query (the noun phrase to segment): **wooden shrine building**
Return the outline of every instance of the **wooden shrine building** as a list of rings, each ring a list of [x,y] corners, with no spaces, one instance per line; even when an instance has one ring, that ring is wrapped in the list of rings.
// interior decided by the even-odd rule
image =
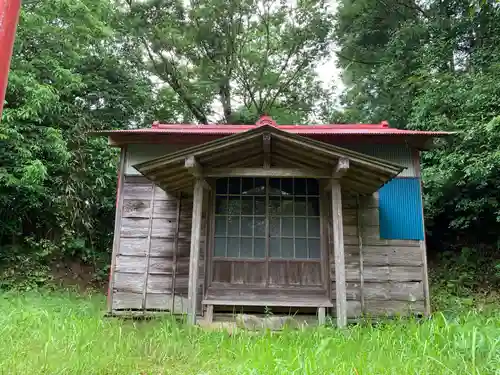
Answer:
[[[254,125],[165,125],[154,123],[152,128],[98,132],[109,137],[110,145],[121,148],[115,229],[108,301],[109,314],[129,311],[187,313],[190,324],[202,315],[209,320],[219,311],[257,311],[268,309],[275,313],[315,312],[321,323],[327,314],[335,316],[338,326],[345,326],[347,320],[365,315],[430,314],[420,175],[420,152],[430,147],[434,137],[446,136],[445,132],[410,131],[390,128],[387,123],[368,125],[277,125],[271,118],[264,116]]]

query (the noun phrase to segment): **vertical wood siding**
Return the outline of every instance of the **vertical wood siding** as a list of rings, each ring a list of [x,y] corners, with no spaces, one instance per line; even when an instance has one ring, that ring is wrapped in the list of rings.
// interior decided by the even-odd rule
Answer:
[[[385,240],[380,238],[380,231],[378,199],[378,192],[372,196],[361,198],[358,207],[356,198],[343,195],[344,234],[348,309],[348,318],[354,318],[362,315],[373,316],[418,313],[425,313],[423,251],[420,245],[420,241],[406,240]],[[332,282],[332,299],[335,295],[335,265],[330,255],[330,274]],[[329,240],[330,254],[334,251]],[[329,225],[329,238],[331,238],[331,225]]]
[[[191,225],[192,199],[183,197],[179,201],[178,197],[170,195],[143,177],[125,176],[123,190],[123,207],[121,221],[119,247],[115,258],[113,274],[113,310],[167,310],[177,313],[185,313],[187,309],[187,302]],[[205,244],[205,233],[202,229],[202,242],[200,252],[201,264],[204,264]],[[200,269],[200,292],[205,270]],[[198,304],[201,307],[201,292]]]

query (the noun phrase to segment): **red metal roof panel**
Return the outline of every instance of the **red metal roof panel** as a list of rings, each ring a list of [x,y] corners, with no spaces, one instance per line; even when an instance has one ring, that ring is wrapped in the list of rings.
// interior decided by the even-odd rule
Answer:
[[[100,134],[112,134],[116,133],[125,134],[186,134],[209,135],[227,135],[234,134],[250,130],[263,125],[270,125],[282,130],[301,135],[403,135],[410,136],[414,135],[435,136],[441,136],[453,134],[449,132],[439,131],[429,131],[407,130],[388,127],[390,126],[385,120],[379,124],[343,124],[313,125],[279,125],[271,118],[263,115],[255,125],[208,124],[207,125],[185,124],[162,124],[158,122],[153,123],[151,128],[119,130],[99,131],[95,133]]]

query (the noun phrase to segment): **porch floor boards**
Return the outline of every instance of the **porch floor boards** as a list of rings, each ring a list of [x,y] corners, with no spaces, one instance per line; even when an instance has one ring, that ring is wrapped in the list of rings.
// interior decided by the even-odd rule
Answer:
[[[221,289],[209,288],[205,298],[201,303],[205,305],[243,306],[284,307],[312,307],[316,308],[323,307],[334,307],[327,293],[324,289],[279,289],[228,289]]]

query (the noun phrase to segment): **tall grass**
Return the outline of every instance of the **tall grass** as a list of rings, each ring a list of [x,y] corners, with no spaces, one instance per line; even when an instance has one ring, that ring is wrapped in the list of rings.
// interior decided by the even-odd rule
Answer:
[[[168,318],[152,321],[127,321],[103,318],[104,296],[79,296],[69,293],[0,294],[0,374],[193,374],[199,375],[218,374],[274,374],[434,374],[500,374],[500,312],[485,314],[467,312],[452,318],[437,314],[430,320],[424,322],[410,321],[393,321],[373,326],[355,326],[343,331],[330,328],[310,329],[303,331],[290,331],[279,334],[263,333],[259,334],[211,332],[186,327]]]

